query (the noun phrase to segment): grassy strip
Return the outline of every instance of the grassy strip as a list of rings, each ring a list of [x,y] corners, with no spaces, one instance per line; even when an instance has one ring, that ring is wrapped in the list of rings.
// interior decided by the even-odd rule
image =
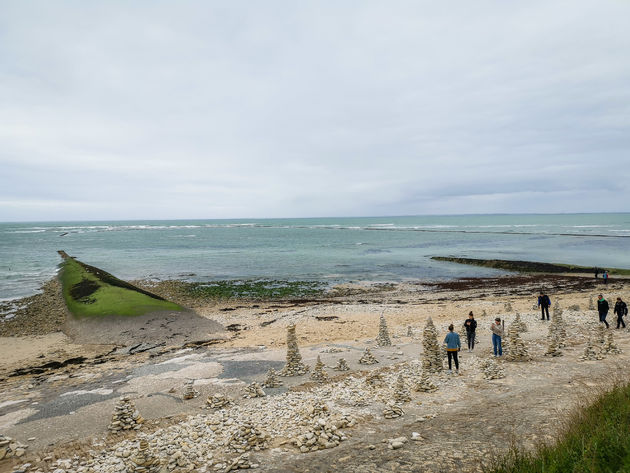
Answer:
[[[216,282],[190,283],[185,286],[186,295],[197,298],[214,299],[218,300],[229,299],[262,300],[299,299],[316,297],[322,295],[325,289],[325,284],[317,281],[291,281],[269,280],[225,280]]]
[[[434,256],[431,259],[438,261],[452,262],[462,264],[472,265],[518,272],[535,273],[595,273],[596,268],[583,266],[557,263],[549,263],[513,260],[485,259]],[[599,268],[600,276],[603,269],[607,269],[610,275],[630,275],[630,269],[614,268]]]
[[[135,316],[156,311],[183,311],[183,307],[118,279],[102,270],[82,263],[72,258],[65,256],[60,268],[59,278],[61,282],[64,299],[69,310],[76,317],[88,317],[114,315]]]
[[[630,384],[619,386],[599,397],[593,404],[576,412],[567,424],[566,428],[555,445],[542,447],[532,454],[519,452],[516,448],[503,458],[498,460],[487,473],[561,473],[578,472],[582,473],[609,472],[630,472]]]

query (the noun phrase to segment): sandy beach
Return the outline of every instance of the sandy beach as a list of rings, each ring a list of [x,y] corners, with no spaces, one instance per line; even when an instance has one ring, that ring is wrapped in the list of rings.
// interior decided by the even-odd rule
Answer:
[[[619,279],[606,286],[588,277],[532,275],[427,283],[345,285],[316,300],[233,301],[178,301],[177,283],[145,283],[148,289],[174,299],[227,329],[207,336],[196,334],[194,343],[177,338],[129,345],[78,344],[56,327],[48,327],[48,334],[2,337],[0,347],[0,375],[3,385],[0,406],[0,432],[26,446],[19,456],[0,462],[0,471],[24,471],[113,472],[127,470],[142,437],[167,471],[227,471],[232,466],[257,465],[258,471],[480,471],[481,465],[513,445],[528,448],[553,439],[573,407],[626,376],[624,367],[630,357],[630,331],[614,329],[613,313],[608,318],[615,341],[624,352],[594,361],[579,361],[589,337],[597,335],[597,314],[587,307],[600,291],[612,302],[618,296],[629,297],[630,284]],[[461,376],[451,375],[444,371],[430,375],[436,392],[413,391],[420,377],[423,354],[422,335],[429,317],[434,321],[440,345],[451,322],[459,326],[471,309],[479,322],[475,351],[461,350]],[[508,330],[518,312],[529,329],[521,334],[531,361],[497,361],[506,373],[502,379],[485,379],[481,364],[492,355],[489,326],[496,315],[505,319]],[[254,382],[263,383],[270,368],[281,370],[285,363],[287,328],[295,323],[302,361],[312,370],[319,355],[331,379],[323,383],[313,381],[309,374],[282,378],[282,387],[265,388],[266,397],[243,399],[245,387]],[[567,335],[561,357],[546,357],[549,322],[542,322],[534,307],[541,284],[561,309]],[[299,437],[313,432],[313,422],[334,423],[343,417],[339,446],[302,454]],[[139,430],[118,434],[107,431],[115,405],[124,394],[130,397],[145,421]],[[411,399],[401,404],[404,416],[384,420],[383,411],[394,396],[399,374]],[[242,425],[265,432],[266,438],[244,450],[232,448],[235,436]],[[206,399],[218,393],[231,397],[233,404],[221,410],[206,409]],[[392,345],[380,347],[376,344],[381,313],[385,317]],[[198,395],[189,401],[182,398],[185,383],[191,380]],[[367,366],[358,362],[368,347],[379,363]],[[342,356],[351,370],[342,372],[332,370]],[[369,381],[376,372],[381,381]],[[391,446],[398,437],[408,438]],[[325,404],[321,417],[316,413]]]

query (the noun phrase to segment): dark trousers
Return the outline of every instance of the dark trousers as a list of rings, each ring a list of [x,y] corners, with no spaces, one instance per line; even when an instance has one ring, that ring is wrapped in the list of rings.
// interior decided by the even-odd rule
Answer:
[[[541,305],[541,313],[542,317],[541,320],[544,320],[545,318],[545,312],[546,314],[547,320],[549,320],[549,306]]]
[[[599,318],[600,322],[603,322],[606,326],[606,328],[609,328],[609,325],[607,321],[606,322],[607,312],[604,313],[600,312],[599,314]]]
[[[623,320],[623,316],[621,315],[617,315],[617,324],[616,328],[619,329],[621,324],[622,325],[624,329],[626,326],[624,321]]]
[[[474,331],[472,332],[467,332],[467,341],[468,347],[470,350],[474,349],[475,337],[475,333]]]
[[[447,351],[449,370],[453,369],[452,368],[452,360],[454,360],[456,370],[460,369],[459,368],[458,359],[458,352],[456,351]]]

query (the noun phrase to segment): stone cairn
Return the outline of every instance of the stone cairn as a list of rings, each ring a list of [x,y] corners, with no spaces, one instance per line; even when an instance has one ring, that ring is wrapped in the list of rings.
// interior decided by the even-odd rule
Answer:
[[[263,428],[250,422],[243,422],[234,430],[226,443],[226,445],[229,451],[237,453],[244,453],[251,450],[260,451],[268,448],[269,445],[270,435],[261,429]]]
[[[376,341],[378,346],[391,346],[392,344],[389,335],[388,329],[385,318],[383,314],[381,314],[380,319],[379,328],[379,332]]]
[[[298,346],[296,332],[296,325],[289,325],[287,331],[287,347],[286,364],[280,373],[280,376],[287,377],[305,375],[309,368],[302,362],[302,358]]]
[[[316,363],[314,367],[313,371],[310,376],[310,379],[321,383],[329,380],[329,375],[324,369],[325,366],[321,360],[319,355],[318,355]]]
[[[315,419],[308,432],[300,435],[293,439],[293,443],[302,453],[306,453],[326,449],[337,447],[343,441],[347,440],[346,436],[340,429],[353,426],[356,422],[354,419],[347,415],[335,420],[322,417]]]
[[[423,370],[419,380],[414,387],[414,391],[419,392],[435,392],[438,388],[431,380],[427,371]]]
[[[567,339],[566,325],[562,316],[563,312],[559,307],[558,309],[554,309],[552,316],[552,321],[551,325],[556,335],[558,346],[560,348],[566,347],[566,337]]]
[[[464,325],[463,324],[459,327],[458,332],[458,334],[460,338],[460,342],[462,346],[462,347],[467,346],[467,332]]]
[[[487,313],[485,309],[483,309],[482,312],[481,317],[486,317],[487,315]]]
[[[149,444],[146,439],[141,439],[136,453],[131,458],[131,467],[126,470],[130,473],[158,473],[161,468],[161,461],[149,450]]]
[[[413,337],[414,335],[413,330],[411,326],[408,326],[407,329],[407,337]]]
[[[604,355],[600,353],[602,351],[596,351],[594,347],[592,338],[589,336],[583,355],[581,355],[579,359],[582,361],[592,361],[604,359]]]
[[[278,373],[272,368],[271,367],[268,371],[266,380],[263,383],[263,387],[268,388],[274,388],[282,386],[283,384],[282,380],[278,379]]]
[[[265,397],[266,394],[258,382],[253,382],[245,388],[245,393],[243,396],[243,398],[249,399],[261,397]]]
[[[250,462],[249,453],[244,453],[232,461],[223,471],[226,472],[244,469],[248,469],[255,468],[257,464],[253,464]]]
[[[561,356],[563,354],[560,349],[559,342],[560,338],[557,324],[555,321],[550,324],[547,339],[547,348],[544,354],[546,356],[554,357]]]
[[[369,348],[366,348],[363,354],[359,360],[358,363],[363,364],[369,365],[379,363],[379,362],[372,354]]]
[[[505,303],[504,308],[505,312],[512,312],[513,310],[511,303],[509,301]]]
[[[347,371],[350,369],[345,359],[346,358],[339,358],[337,365],[333,368],[334,370],[339,371]]]
[[[596,337],[596,343],[600,345],[603,345],[606,341],[606,331],[605,326],[604,324],[600,322],[597,327]]]
[[[0,460],[7,459],[14,457],[21,457],[25,454],[25,450],[28,446],[20,443],[14,440],[13,438],[6,436],[0,434]]]
[[[411,400],[410,392],[406,385],[402,374],[399,374],[394,388],[393,399],[395,403],[399,404],[403,404]]]
[[[508,350],[505,358],[509,361],[527,361],[532,360],[525,345],[516,328],[512,327],[509,332],[508,337],[509,342],[508,346]]]
[[[498,363],[492,358],[487,358],[482,361],[480,366],[483,374],[484,378],[489,380],[505,378],[505,372],[502,366]]]
[[[595,307],[593,297],[590,297],[589,300],[588,310],[595,310]]]
[[[113,432],[119,432],[123,430],[139,430],[144,420],[136,408],[130,397],[126,396],[122,396],[119,400],[114,409],[111,422],[108,429]]]
[[[511,325],[512,327],[516,327],[517,329],[520,333],[524,333],[528,332],[528,328],[524,321],[523,321],[519,312],[517,312],[514,320]]]
[[[206,407],[212,409],[221,409],[233,405],[233,400],[227,396],[220,393],[216,393],[208,397],[206,403]]]
[[[392,419],[404,416],[404,411],[401,406],[392,401],[390,401],[383,410],[383,415],[385,419]]]
[[[613,332],[609,332],[605,343],[602,348],[602,352],[608,354],[618,354],[622,353],[622,351],[616,344],[614,340]]]
[[[385,381],[381,373],[375,370],[366,375],[365,379],[366,385],[367,383],[370,387],[377,388],[383,387],[385,383]]]
[[[423,352],[422,365],[423,371],[434,373],[443,371],[443,359],[437,339],[437,331],[430,316],[427,320],[423,334]]]
[[[185,383],[184,387],[183,398],[184,400],[188,400],[193,399],[199,396],[199,392],[198,391],[194,389],[194,380],[190,380]]]

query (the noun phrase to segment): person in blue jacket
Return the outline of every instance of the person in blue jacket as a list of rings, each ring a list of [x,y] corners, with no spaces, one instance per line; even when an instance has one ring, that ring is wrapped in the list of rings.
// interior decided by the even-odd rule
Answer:
[[[459,374],[459,370],[458,353],[461,348],[461,344],[459,335],[454,332],[454,327],[452,323],[448,328],[449,332],[446,336],[444,340],[446,347],[448,359],[449,369],[449,373],[453,372],[452,371],[452,362],[454,361],[455,366],[456,370],[456,374]]]
[[[540,291],[540,294],[538,298],[538,305],[541,309],[541,313],[542,317],[541,320],[545,320],[545,314],[546,312],[546,317],[549,322],[549,308],[551,304],[551,303],[549,296]]]

